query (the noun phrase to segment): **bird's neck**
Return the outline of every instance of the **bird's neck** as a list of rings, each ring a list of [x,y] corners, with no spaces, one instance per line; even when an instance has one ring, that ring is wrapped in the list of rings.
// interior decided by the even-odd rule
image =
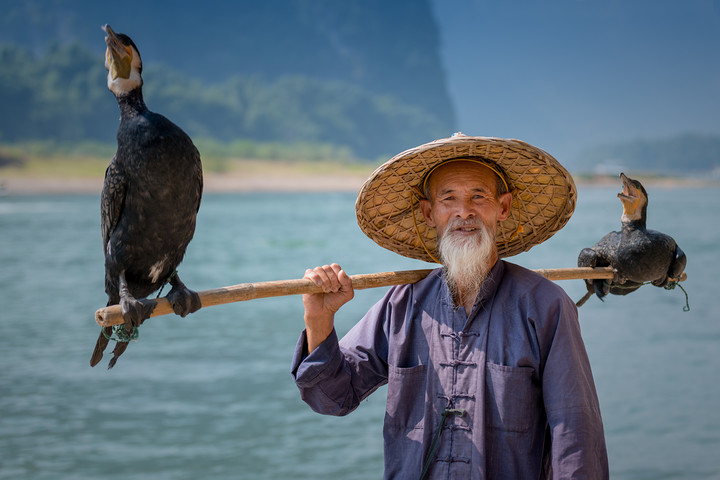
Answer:
[[[143,97],[141,88],[136,88],[125,95],[116,97],[122,116],[129,115],[134,115],[140,112],[147,110]]]
[[[642,230],[646,228],[646,223],[644,218],[636,219],[629,220],[624,218],[622,221],[622,229],[625,231],[638,230]]]

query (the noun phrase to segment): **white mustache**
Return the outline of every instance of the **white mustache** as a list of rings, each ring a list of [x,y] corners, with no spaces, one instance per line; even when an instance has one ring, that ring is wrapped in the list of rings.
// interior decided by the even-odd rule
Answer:
[[[485,229],[484,223],[471,220],[451,219],[447,225],[443,233],[447,234],[452,233],[456,230],[463,229],[472,229],[480,231]]]

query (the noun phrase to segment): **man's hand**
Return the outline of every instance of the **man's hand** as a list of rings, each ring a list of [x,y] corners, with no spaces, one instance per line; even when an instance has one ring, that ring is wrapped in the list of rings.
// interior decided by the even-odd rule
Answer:
[[[308,346],[308,353],[312,352],[319,345],[330,335],[334,326],[334,315],[340,307],[352,299],[354,294],[351,280],[338,264],[333,264],[306,270],[304,278],[311,280],[322,289],[324,293],[312,294],[303,294],[303,301],[305,312],[304,316]]]

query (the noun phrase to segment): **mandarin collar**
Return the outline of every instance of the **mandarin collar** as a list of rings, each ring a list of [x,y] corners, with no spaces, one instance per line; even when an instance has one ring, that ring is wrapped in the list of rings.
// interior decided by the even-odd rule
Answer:
[[[481,286],[477,296],[473,305],[471,316],[474,317],[478,307],[483,305],[493,298],[503,276],[505,268],[505,262],[499,258],[489,272],[487,277]],[[442,284],[442,302],[452,309],[462,308],[455,305],[441,269],[440,268],[439,274]]]

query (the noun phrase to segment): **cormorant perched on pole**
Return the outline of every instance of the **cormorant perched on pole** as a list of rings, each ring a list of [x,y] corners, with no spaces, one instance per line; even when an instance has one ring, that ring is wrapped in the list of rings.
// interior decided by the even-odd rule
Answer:
[[[201,308],[199,296],[182,283],[176,271],[194,234],[197,213],[200,205],[203,185],[202,167],[199,152],[187,134],[162,115],[149,111],[144,102],[142,92],[142,63],[137,47],[127,35],[117,34],[105,24],[107,85],[117,100],[121,114],[117,137],[117,151],[106,171],[101,201],[102,238],[105,257],[105,289],[109,298],[108,305],[120,304],[128,336],[118,341],[108,368],[112,368],[127,346],[130,333],[151,315],[156,303],[145,298],[168,282],[172,288],[167,296],[175,313],[183,317]],[[93,367],[99,362],[113,332],[110,327],[105,327],[99,337],[90,363]]]
[[[625,295],[634,291],[647,282],[659,287],[665,287],[673,279],[677,280],[684,271],[687,260],[686,255],[671,236],[646,228],[648,197],[647,192],[641,183],[621,173],[620,177],[623,184],[623,191],[617,195],[623,206],[621,221],[622,226],[621,230],[608,233],[595,246],[582,249],[578,257],[578,267],[600,267],[611,266],[615,271],[615,278],[610,282],[603,280],[585,280],[588,292],[576,305],[581,306],[595,293],[601,300],[608,294]]]

